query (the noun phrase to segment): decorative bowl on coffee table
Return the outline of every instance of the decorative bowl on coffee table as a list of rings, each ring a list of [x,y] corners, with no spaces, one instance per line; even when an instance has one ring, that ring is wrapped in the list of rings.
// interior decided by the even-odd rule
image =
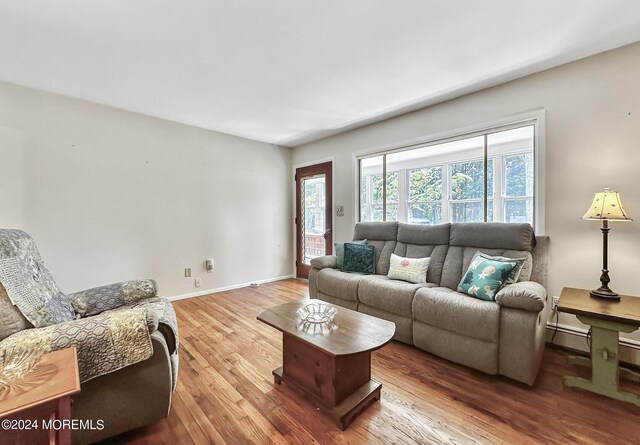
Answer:
[[[337,327],[333,320],[338,311],[335,307],[322,303],[311,303],[299,308],[296,312],[300,317],[298,328],[303,331],[310,334],[324,334],[332,331]]]

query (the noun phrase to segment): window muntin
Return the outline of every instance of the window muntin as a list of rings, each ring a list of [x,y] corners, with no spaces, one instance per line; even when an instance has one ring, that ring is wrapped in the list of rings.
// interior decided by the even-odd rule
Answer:
[[[534,143],[535,123],[500,131],[494,130],[477,136],[390,153],[360,160],[361,190],[361,221],[392,220],[421,224],[436,224],[446,222],[496,221],[534,223]],[[374,188],[368,183],[376,176],[380,199],[373,206],[366,201],[367,188]],[[387,213],[383,219],[383,196],[386,192]],[[383,186],[382,175],[385,170],[387,175],[386,191]],[[485,202],[488,208],[485,216]]]
[[[383,169],[383,156],[376,156],[360,160],[361,178],[360,200],[361,216],[360,221],[383,221],[384,188],[382,183]]]

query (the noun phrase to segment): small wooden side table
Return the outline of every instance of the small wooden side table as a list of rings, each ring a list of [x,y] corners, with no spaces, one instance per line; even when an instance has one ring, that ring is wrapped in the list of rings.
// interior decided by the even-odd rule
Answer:
[[[571,376],[564,377],[564,386],[579,388],[619,400],[629,402],[640,407],[640,397],[632,393],[620,391],[618,386],[619,376],[619,332],[630,333],[640,328],[640,298],[622,295],[620,300],[608,300],[590,296],[588,289],[563,288],[558,305],[558,311],[573,314],[583,323],[591,326],[591,360],[575,357],[569,357],[569,364],[591,365],[592,371],[592,380]]]
[[[76,350],[75,347],[44,354],[33,368],[20,378],[9,382],[0,387],[0,417],[2,424],[0,431],[0,443],[27,444],[43,443],[69,445],[71,441],[71,429],[62,427],[65,421],[71,421],[70,404],[70,396],[80,391],[80,385]],[[55,424],[54,428],[46,429],[49,424]]]

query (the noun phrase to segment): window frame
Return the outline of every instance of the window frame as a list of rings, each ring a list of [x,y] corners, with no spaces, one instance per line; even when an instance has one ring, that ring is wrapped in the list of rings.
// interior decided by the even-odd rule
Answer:
[[[355,182],[354,188],[355,222],[361,221],[360,191],[361,172],[359,160],[383,155],[383,172],[386,173],[386,156],[395,153],[478,137],[527,126],[533,126],[533,195],[513,197],[502,196],[506,191],[502,155],[487,155],[487,160],[493,158],[493,196],[486,199],[493,201],[494,220],[498,217],[504,221],[506,201],[533,199],[533,226],[538,234],[545,234],[544,214],[545,204],[545,110],[541,109],[499,119],[493,121],[435,135],[362,151],[353,154],[353,163]],[[442,200],[433,203],[441,202],[441,221],[450,221],[451,210],[450,185],[451,163],[464,163],[463,159],[439,164],[443,166],[442,182]],[[398,177],[400,181],[399,193],[398,214],[402,211],[409,217],[409,206],[416,203],[409,203],[409,182],[407,177],[402,185],[402,178]],[[433,167],[435,164],[425,165],[417,164],[409,168],[399,170],[408,176],[408,171],[426,167]],[[478,200],[483,203],[484,198]],[[463,203],[471,200],[462,200]]]

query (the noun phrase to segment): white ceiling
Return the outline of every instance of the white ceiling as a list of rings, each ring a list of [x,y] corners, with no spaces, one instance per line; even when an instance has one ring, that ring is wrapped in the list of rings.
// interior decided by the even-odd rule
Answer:
[[[0,0],[0,80],[252,139],[288,146],[298,145],[616,47],[640,40],[640,0],[627,0],[187,0]]]

